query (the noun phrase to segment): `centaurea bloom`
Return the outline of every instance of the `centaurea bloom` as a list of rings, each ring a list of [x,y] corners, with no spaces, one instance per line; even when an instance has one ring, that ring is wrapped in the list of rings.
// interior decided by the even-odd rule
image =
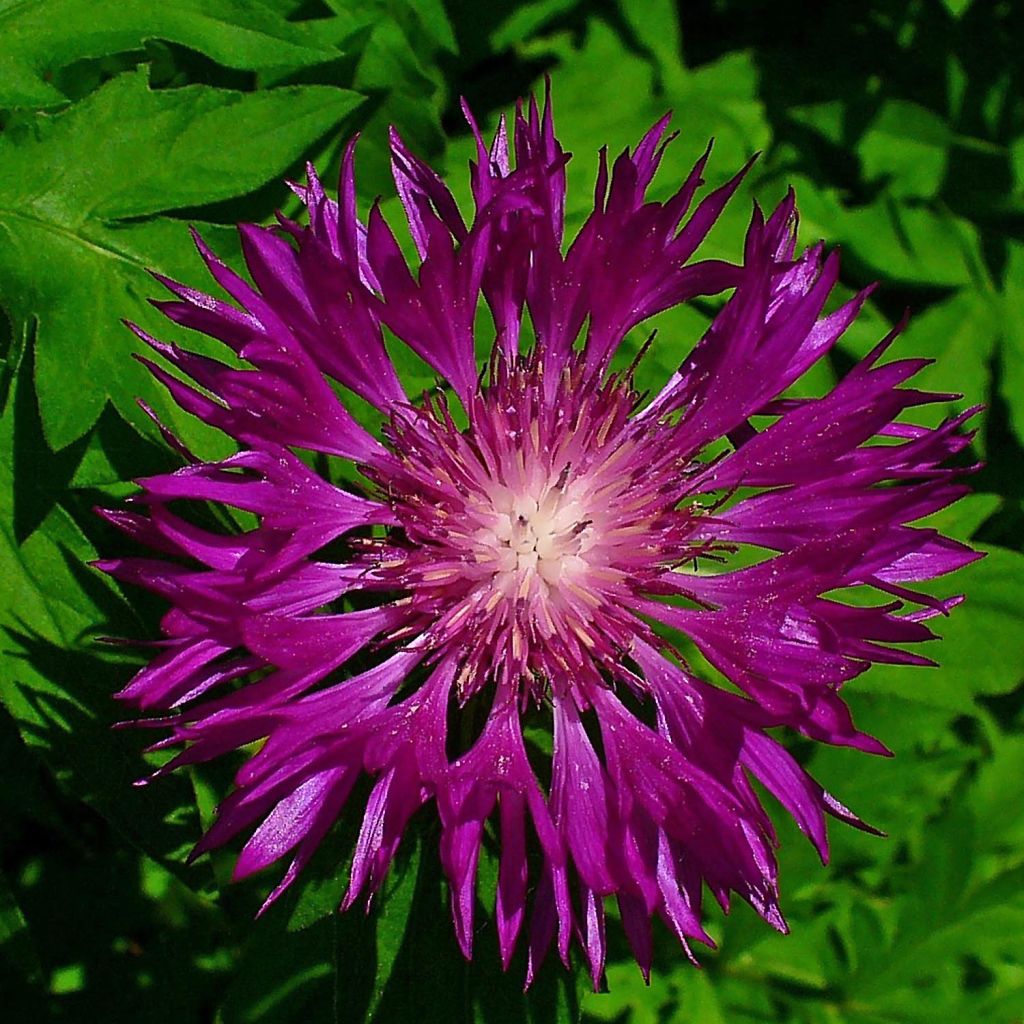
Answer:
[[[553,941],[564,961],[576,936],[597,984],[605,958],[605,901],[612,896],[641,970],[649,972],[655,914],[682,942],[711,942],[700,920],[704,886],[724,908],[735,891],[781,931],[772,825],[751,784],[756,779],[786,808],[826,860],[826,815],[867,827],[812,779],[767,730],[780,725],[811,739],[883,754],[884,745],[855,728],[839,688],[874,662],[926,663],[903,647],[932,637],[922,621],[953,606],[909,588],[970,562],[971,550],[913,522],[952,503],[966,490],[942,464],[969,444],[962,415],[933,430],[897,420],[907,409],[948,398],[902,387],[924,360],[881,361],[895,330],[823,398],[791,399],[786,390],[827,353],[859,313],[866,291],[825,314],[840,264],[818,244],[798,252],[793,194],[766,218],[755,208],[740,264],[693,258],[743,173],[695,204],[707,155],[665,203],[644,198],[665,146],[666,118],[608,167],[602,152],[593,211],[569,247],[562,245],[566,155],[555,138],[550,109],[532,102],[486,146],[470,116],[479,156],[471,168],[475,213],[468,225],[445,184],[392,134],[394,176],[419,258],[411,268],[377,205],[358,219],[352,143],[344,155],[338,203],[326,196],[314,171],[297,191],[308,209],[309,226],[240,227],[250,284],[196,242],[227,302],[164,279],[174,298],[159,305],[171,320],[222,341],[250,368],[238,368],[137,333],[177,372],[147,363],[181,407],[238,441],[240,452],[217,463],[199,460],[165,431],[186,459],[183,469],[146,478],[131,508],[104,514],[160,555],[102,562],[115,577],[153,589],[171,602],[158,655],[119,694],[171,731],[157,746],[182,748],[156,775],[256,743],[195,854],[248,834],[234,872],[240,879],[290,854],[291,861],[267,904],[288,888],[340,814],[363,814],[344,907],[379,889],[412,815],[435,805],[458,942],[472,953],[478,858],[485,830],[493,830],[501,849],[494,916],[506,968],[526,926],[529,980]],[[611,360],[629,330],[679,302],[731,290],[705,335],[653,398],[636,393],[632,368],[611,373]],[[413,350],[438,377],[435,393],[409,397],[387,353],[385,331]],[[255,526],[232,533],[211,532],[180,516],[177,501],[215,502],[249,514]],[[697,677],[672,642],[682,634],[731,685],[730,690]],[[381,415],[380,437],[356,421],[347,392]],[[857,586],[881,593],[881,603],[844,603],[841,592]],[[361,776],[374,780],[364,807],[345,807]],[[481,297],[494,325],[479,339]],[[323,474],[345,459],[359,472]],[[475,351],[485,342],[491,350],[482,372]]]

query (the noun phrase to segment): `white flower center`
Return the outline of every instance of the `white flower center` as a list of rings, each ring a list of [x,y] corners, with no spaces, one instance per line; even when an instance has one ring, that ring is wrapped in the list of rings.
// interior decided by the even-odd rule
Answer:
[[[514,495],[505,487],[498,486],[490,494],[491,506],[481,518],[485,523],[475,536],[478,561],[489,563],[495,573],[495,585],[507,592],[529,584],[535,574],[549,587],[555,587],[566,580],[579,577],[589,567],[584,555],[593,542],[592,523],[580,501],[574,495],[575,488],[564,489],[553,480],[536,493]]]

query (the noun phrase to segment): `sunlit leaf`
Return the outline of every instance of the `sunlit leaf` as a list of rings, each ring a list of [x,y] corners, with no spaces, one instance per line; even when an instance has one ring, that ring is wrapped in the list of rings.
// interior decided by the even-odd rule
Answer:
[[[118,321],[133,316],[156,328],[162,319],[147,311],[143,301],[157,289],[147,270],[196,279],[200,267],[182,222],[166,218],[136,219],[143,215],[211,202],[249,191],[278,176],[316,140],[357,107],[362,98],[347,90],[313,86],[291,87],[250,94],[193,86],[176,90],[152,91],[143,73],[121,75],[68,112],[38,121],[0,139],[0,299],[16,324],[38,319],[36,384],[44,430],[50,446],[57,450],[81,436],[95,421],[109,398],[130,421],[141,422],[134,400],[141,395],[161,409],[171,406],[146,371],[128,357],[136,347]]]
[[[952,133],[948,125],[938,116],[920,105],[900,100],[890,100],[885,103],[860,140],[857,149],[867,181],[881,179],[891,195],[899,197],[931,197],[938,191],[944,174]]]
[[[289,22],[261,5],[233,0],[163,0],[159,4],[138,0],[23,0],[0,4],[0,35],[5,40],[0,56],[0,107],[53,106],[66,102],[66,97],[52,84],[53,72],[74,61],[141,48],[147,40],[162,39],[190,47],[230,67],[250,70],[285,65],[300,67],[336,59],[338,50],[318,45],[303,27]]]

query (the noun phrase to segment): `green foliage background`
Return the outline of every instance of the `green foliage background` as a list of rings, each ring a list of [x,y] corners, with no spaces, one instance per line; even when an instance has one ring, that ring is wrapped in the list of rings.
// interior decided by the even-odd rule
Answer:
[[[0,998],[7,1020],[172,1022],[429,1021],[829,1022],[1006,1024],[1024,1019],[1024,105],[1021,91],[1024,8],[1011,0],[828,0],[813,5],[795,0],[532,0],[0,0],[0,973]],[[669,107],[680,131],[654,188],[664,196],[713,135],[712,181],[722,180],[758,149],[763,155],[706,250],[737,257],[752,197],[772,204],[794,183],[803,211],[803,237],[842,244],[845,289],[883,281],[862,320],[806,387],[825,388],[909,306],[915,314],[900,351],[936,358],[922,385],[987,403],[974,455],[985,460],[973,496],[942,517],[943,527],[989,552],[958,581],[969,601],[946,623],[934,671],[878,668],[849,687],[857,719],[898,753],[894,762],[829,750],[797,750],[821,780],[890,838],[833,829],[833,861],[826,869],[780,814],[783,892],[793,934],[777,937],[743,907],[708,922],[721,947],[694,970],[663,933],[650,988],[613,938],[605,994],[591,995],[552,964],[527,999],[521,995],[522,962],[502,976],[489,926],[471,967],[454,950],[429,822],[406,848],[375,912],[335,916],[352,822],[345,821],[285,905],[254,922],[267,877],[229,886],[230,852],[186,868],[183,858],[231,777],[224,765],[140,789],[142,736],[108,729],[118,713],[110,698],[134,663],[95,644],[99,635],[154,636],[159,606],[136,593],[124,595],[84,565],[120,544],[88,510],[130,492],[130,478],[174,464],[134,402],[140,395],[206,454],[223,444],[177,413],[133,360],[123,316],[170,336],[145,300],[158,290],[145,268],[204,283],[186,228],[192,222],[230,259],[238,259],[231,224],[296,209],[282,178],[299,176],[308,157],[332,178],[343,141],[358,129],[362,199],[394,195],[387,173],[386,124],[396,123],[415,150],[445,166],[460,192],[470,148],[457,108],[463,93],[485,124],[551,71],[562,138],[571,151],[569,219],[581,222],[590,196],[598,147],[623,148]],[[679,362],[714,310],[704,304],[662,317],[656,353],[643,364],[653,383]]]

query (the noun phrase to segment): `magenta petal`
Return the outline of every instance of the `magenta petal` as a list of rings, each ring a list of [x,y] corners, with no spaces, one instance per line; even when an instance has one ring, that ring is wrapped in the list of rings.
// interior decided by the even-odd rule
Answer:
[[[658,871],[659,886],[663,897],[662,914],[688,953],[687,937],[693,937],[713,947],[714,943],[704,930],[700,918],[700,879],[696,872],[679,863],[681,858],[666,834],[659,831]]]
[[[380,884],[395,853],[403,831],[409,818],[420,802],[415,784],[408,765],[394,765],[379,778],[369,798],[353,857],[349,886],[342,904],[342,909],[348,909],[368,883],[371,895]]]
[[[294,618],[272,615],[254,616],[244,624],[244,638],[249,649],[283,668],[317,669],[324,672],[339,665],[365,646],[371,639],[398,619],[401,613],[396,609],[386,606],[381,608],[332,616],[318,616],[307,618]]]
[[[646,982],[649,983],[653,956],[653,943],[650,914],[642,903],[633,897],[620,893],[617,898],[622,924],[634,956]]]
[[[321,811],[334,791],[342,791],[347,794],[354,780],[354,774],[344,768],[325,770],[309,778],[286,796],[264,819],[244,847],[235,866],[233,878],[237,880],[262,869],[286,854],[301,842],[315,826]]]
[[[503,969],[508,969],[525,916],[527,883],[528,879],[524,822],[525,810],[523,798],[516,793],[504,792],[500,798],[501,842],[501,857],[495,909],[495,914]]]
[[[559,701],[554,706],[555,728],[554,732],[551,792],[552,809],[559,827],[564,832],[576,867],[586,884],[603,895],[614,890],[614,884],[608,869],[608,811],[604,772],[577,711],[570,701]]]
[[[828,859],[828,847],[822,803],[823,790],[813,783],[788,752],[772,739],[753,730],[748,730],[745,736],[741,758],[742,762],[788,810],[798,825],[813,842],[824,864]]]
[[[582,889],[583,910],[580,919],[581,941],[586,958],[588,962],[594,991],[599,991],[604,969],[606,952],[605,917],[602,899],[585,885]]]

